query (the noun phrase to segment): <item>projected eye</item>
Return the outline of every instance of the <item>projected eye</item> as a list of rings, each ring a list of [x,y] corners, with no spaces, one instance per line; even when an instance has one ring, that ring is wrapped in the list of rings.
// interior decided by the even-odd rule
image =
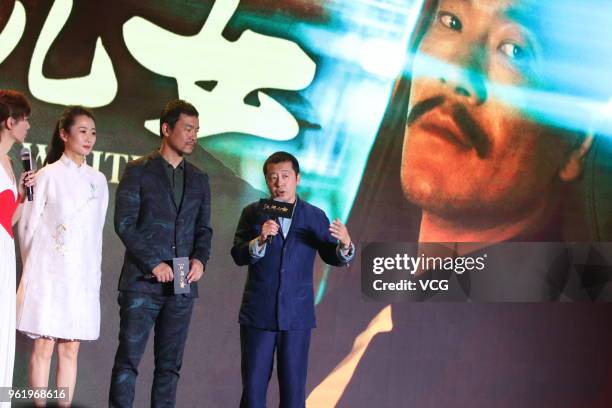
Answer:
[[[526,48],[520,46],[514,43],[510,42],[504,42],[498,46],[498,50],[505,55],[510,58],[517,61],[523,61],[529,56]]]
[[[462,24],[460,20],[454,15],[450,13],[444,12],[440,12],[438,16],[438,20],[439,20],[441,24],[450,29],[461,33],[462,28]]]

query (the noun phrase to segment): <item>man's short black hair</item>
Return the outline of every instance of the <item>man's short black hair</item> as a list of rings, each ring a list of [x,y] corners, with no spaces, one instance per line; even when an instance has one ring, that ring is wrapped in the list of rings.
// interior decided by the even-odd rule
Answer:
[[[291,162],[293,169],[298,176],[299,172],[299,165],[298,161],[295,156],[287,152],[283,151],[277,151],[268,157],[264,163],[263,170],[264,176],[267,176],[267,164],[275,164],[283,162]]]
[[[163,110],[160,115],[160,129],[159,133],[161,138],[163,139],[162,125],[166,122],[171,129],[173,129],[181,114],[184,114],[188,116],[192,116],[199,117],[199,113],[195,107],[191,104],[183,100],[178,99],[170,101],[166,104]]]

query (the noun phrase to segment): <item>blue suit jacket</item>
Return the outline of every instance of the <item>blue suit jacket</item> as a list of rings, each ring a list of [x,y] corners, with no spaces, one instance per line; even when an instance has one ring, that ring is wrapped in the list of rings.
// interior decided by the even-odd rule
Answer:
[[[119,290],[123,290],[159,294],[173,294],[173,283],[159,283],[152,279],[145,279],[143,275],[151,273],[153,269],[162,262],[169,262],[175,257],[198,258],[205,266],[209,256],[211,247],[212,231],[210,224],[210,192],[208,176],[185,160],[185,182],[182,203],[175,203],[169,178],[164,169],[166,162],[157,150],[147,156],[128,163],[117,190],[114,222],[116,231],[126,248],[125,257],[119,284]],[[197,297],[197,282],[191,283],[191,296]]]
[[[264,257],[256,260],[250,256],[249,242],[260,234],[261,226],[269,217],[260,213],[257,201],[244,208],[237,228],[231,253],[236,265],[248,265],[248,274],[239,316],[239,323],[246,326],[269,330],[285,330],[308,329],[316,326],[314,309],[313,272],[314,259],[317,252],[326,263],[337,266],[347,264],[337,254],[337,241],[329,232],[329,220],[322,210],[298,198],[290,229],[285,239],[280,232],[267,246]]]

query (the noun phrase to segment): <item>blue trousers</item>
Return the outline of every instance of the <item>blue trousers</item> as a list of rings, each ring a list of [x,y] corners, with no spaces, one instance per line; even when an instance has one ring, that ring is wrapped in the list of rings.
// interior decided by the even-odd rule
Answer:
[[[305,408],[305,391],[311,330],[270,331],[253,328],[241,325],[240,329],[241,347],[241,370],[243,387],[240,408],[266,408],[266,399],[268,384],[272,374],[274,353],[276,349],[277,361],[277,372],[280,391],[280,408]]]
[[[138,374],[138,365],[145,350],[150,330],[154,326],[154,378],[151,393],[151,407],[175,407],[177,385],[194,302],[194,298],[186,297],[182,295],[168,296],[134,292],[121,291],[119,295],[120,317],[119,345],[116,354],[112,374],[109,398],[109,407],[132,408],[134,399],[136,378]]]

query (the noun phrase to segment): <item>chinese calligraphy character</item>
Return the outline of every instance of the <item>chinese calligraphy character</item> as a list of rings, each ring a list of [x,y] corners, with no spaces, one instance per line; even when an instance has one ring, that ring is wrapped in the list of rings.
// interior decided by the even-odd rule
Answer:
[[[86,76],[66,79],[48,79],[42,73],[44,59],[52,43],[68,19],[73,4],[72,0],[56,0],[53,5],[46,20],[36,43],[28,73],[28,81],[30,90],[35,97],[44,101],[61,104],[81,104],[93,107],[105,106],[112,102],[117,93],[118,85],[117,80],[110,57],[102,44],[101,38],[98,38],[92,63],[90,74]]]
[[[140,17],[133,17],[123,25],[124,39],[129,51],[142,65],[158,74],[176,78],[180,98],[188,100],[200,110],[202,115],[200,137],[229,132],[240,132],[275,140],[289,140],[297,135],[299,128],[296,120],[281,104],[261,91],[257,93],[260,103],[259,107],[245,104],[243,99],[254,90],[268,88],[291,90],[303,89],[311,83],[314,77],[316,65],[296,44],[290,41],[260,34],[247,29],[236,42],[228,41],[222,35],[222,31],[238,6],[240,0],[217,0],[206,22],[198,34],[191,36],[181,36],[166,30]],[[155,120],[145,121],[145,127],[156,134],[159,129],[159,122]],[[202,89],[196,82],[213,81],[215,85],[211,90]],[[163,55],[173,55],[164,59]]]
[[[4,29],[0,34],[0,62],[1,64],[13,50],[21,38],[25,29],[26,17],[24,6],[22,5],[20,1],[16,1],[11,15]]]

